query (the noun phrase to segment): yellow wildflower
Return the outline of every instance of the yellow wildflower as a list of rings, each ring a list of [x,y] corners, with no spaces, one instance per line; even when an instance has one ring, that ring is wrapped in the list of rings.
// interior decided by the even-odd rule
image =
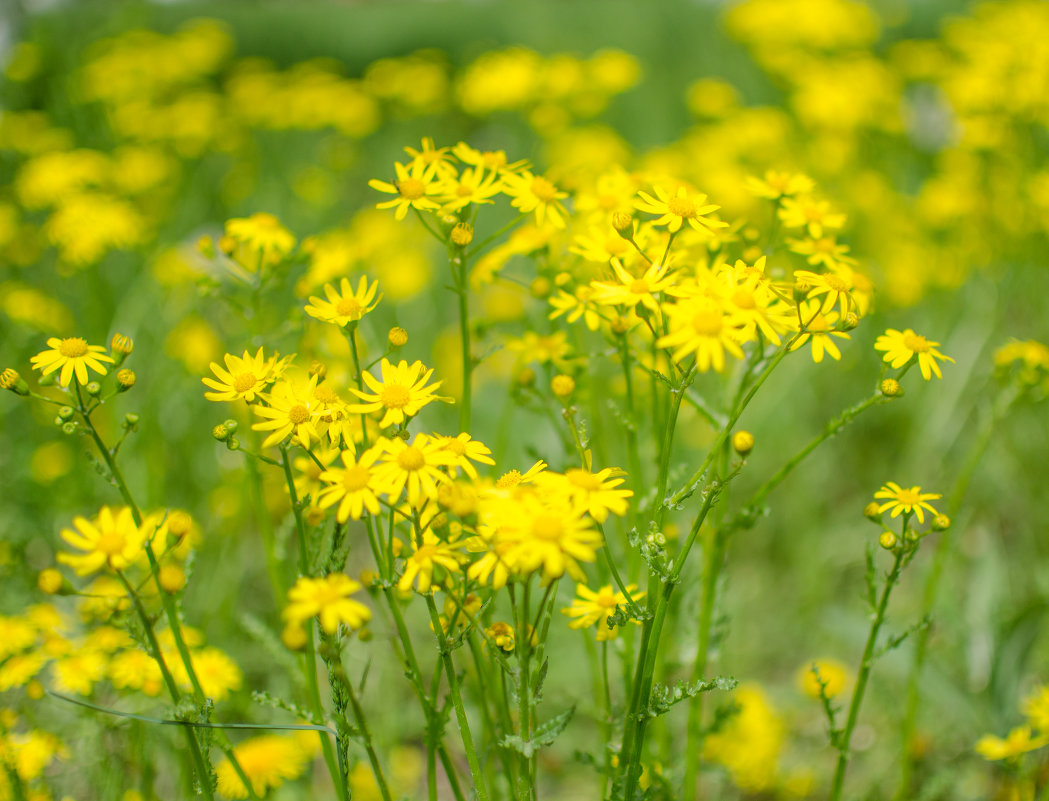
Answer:
[[[82,337],[60,338],[49,338],[46,343],[50,349],[39,353],[31,358],[32,368],[41,370],[44,376],[61,369],[58,382],[66,388],[75,374],[78,383],[82,385],[89,383],[90,379],[88,368],[103,375],[108,373],[102,362],[113,363],[113,358],[105,354],[106,347],[89,345]]]

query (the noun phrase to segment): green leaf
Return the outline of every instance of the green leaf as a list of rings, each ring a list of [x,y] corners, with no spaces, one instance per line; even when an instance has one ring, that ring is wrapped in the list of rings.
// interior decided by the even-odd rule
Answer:
[[[508,735],[503,737],[499,744],[503,747],[517,752],[526,758],[531,758],[539,749],[550,746],[567,726],[575,711],[574,705],[567,710],[544,723],[535,730],[532,739],[526,741],[518,735]]]
[[[652,688],[649,705],[645,713],[649,717],[657,717],[667,713],[674,705],[704,693],[716,690],[732,690],[738,685],[738,681],[730,677],[718,677],[709,681],[701,680],[691,684],[684,681],[679,681],[671,688],[661,684],[657,684]]]

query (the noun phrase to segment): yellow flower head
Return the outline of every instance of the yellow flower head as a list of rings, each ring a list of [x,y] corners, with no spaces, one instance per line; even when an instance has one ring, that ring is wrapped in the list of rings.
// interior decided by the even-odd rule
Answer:
[[[1029,726],[1022,726],[1012,730],[1005,739],[990,735],[982,736],[975,746],[975,750],[988,761],[995,761],[1009,759],[1015,759],[1025,753],[1039,749],[1049,744],[1049,736],[1033,737]]]
[[[525,214],[535,212],[537,225],[542,226],[546,220],[553,228],[564,228],[566,212],[560,201],[568,195],[561,191],[549,180],[541,176],[536,176],[526,170],[518,174],[506,174],[503,178],[503,193],[512,198],[511,205]]]
[[[581,583],[576,586],[577,596],[570,607],[562,608],[562,613],[574,619],[567,624],[573,629],[581,629],[597,624],[596,640],[600,642],[615,638],[618,632],[616,627],[608,627],[607,622],[608,617],[613,614],[618,606],[627,606],[628,600],[624,593],[614,591],[611,585],[602,586],[597,592],[591,590]],[[638,592],[635,584],[627,584],[626,589],[632,599],[636,601],[645,595],[644,591]]]
[[[396,182],[391,183],[373,179],[368,182],[370,187],[384,193],[398,195],[395,199],[378,203],[376,209],[395,208],[395,219],[402,220],[407,214],[409,207],[421,211],[429,210],[436,211],[441,207],[432,197],[441,194],[441,186],[434,182],[434,172],[430,170],[418,159],[410,164],[410,170],[400,163],[395,163]]]
[[[315,375],[306,380],[282,380],[275,384],[271,393],[266,396],[267,406],[257,405],[253,407],[256,414],[266,420],[252,425],[253,430],[272,431],[263,443],[263,448],[278,443],[291,435],[304,447],[308,447],[313,441],[321,439],[316,426],[320,411],[321,401],[317,399],[314,393],[319,378]]]
[[[651,223],[657,226],[666,225],[670,233],[677,233],[685,222],[700,233],[709,233],[718,228],[727,227],[727,223],[709,216],[722,207],[712,204],[707,204],[707,194],[690,192],[686,186],[680,185],[672,196],[663,186],[654,186],[655,197],[643,191],[637,192],[641,199],[634,204],[636,209],[661,216]]]
[[[805,694],[816,699],[821,698],[820,683],[823,682],[823,694],[828,698],[832,698],[841,693],[847,683],[847,667],[839,661],[827,659],[816,659],[800,668],[797,675],[798,684]]]
[[[250,781],[255,795],[261,798],[267,795],[268,791],[302,775],[312,760],[316,749],[316,739],[312,732],[292,735],[265,735],[251,738],[238,744],[233,751],[239,765]],[[238,772],[228,759],[216,766],[217,789],[222,796],[232,799],[244,799],[249,797],[249,792]]]
[[[833,311],[826,313],[820,312],[820,300],[814,299],[801,302],[798,307],[798,312],[804,327],[790,347],[791,351],[799,349],[811,339],[813,362],[821,363],[826,352],[835,360],[840,360],[841,354],[833,338],[850,339],[850,334],[833,329],[838,320],[839,314]]]
[[[940,343],[931,341],[909,329],[901,331],[894,329],[887,329],[884,335],[878,337],[874,346],[876,350],[885,351],[883,360],[895,368],[901,368],[916,356],[924,380],[931,380],[931,375],[935,374],[939,378],[943,377],[937,359],[953,363],[954,359],[944,355],[936,349]]]
[[[377,281],[368,286],[367,277],[362,277],[356,291],[354,292],[348,279],[343,276],[338,292],[330,283],[323,286],[327,301],[312,295],[305,307],[306,313],[320,321],[332,323],[342,327],[352,322],[357,322],[367,313],[376,307],[382,298],[381,294],[376,297],[378,286]]]
[[[283,226],[274,215],[260,212],[246,218],[236,218],[226,221],[225,234],[237,247],[233,255],[246,269],[253,270],[260,266],[276,264],[291,252],[297,242],[295,236]]]
[[[129,507],[114,508],[103,506],[94,520],[78,517],[73,520],[73,529],[63,529],[60,534],[67,543],[83,553],[61,553],[56,557],[60,563],[70,565],[78,575],[85,575],[104,568],[111,570],[124,570],[144,555],[143,547],[147,537],[152,534],[153,526],[137,526]]]
[[[31,357],[32,368],[41,370],[44,376],[61,369],[58,382],[66,388],[75,374],[78,383],[82,386],[90,382],[88,368],[103,375],[108,373],[102,362],[113,363],[113,359],[105,353],[106,347],[89,345],[83,338],[77,337],[63,338],[48,338],[47,343],[49,349]]]
[[[433,369],[427,369],[419,360],[410,365],[403,359],[395,366],[383,357],[380,365],[382,382],[366,372],[362,375],[364,382],[372,390],[371,394],[355,389],[350,390],[366,403],[348,405],[348,411],[363,414],[384,409],[385,413],[379,425],[384,428],[392,425],[404,423],[406,419],[419,413],[422,407],[440,398],[434,394],[440,385],[440,381],[427,386],[427,382],[433,374]]]
[[[922,493],[920,486],[914,486],[908,489],[903,488],[894,482],[889,482],[873,495],[876,500],[885,500],[878,507],[879,514],[892,508],[891,518],[895,518],[903,513],[914,514],[920,523],[924,522],[924,510],[931,512],[934,516],[940,513],[927,501],[940,499],[943,495],[935,493]]]
[[[343,468],[331,468],[322,472],[318,478],[327,485],[319,494],[318,503],[323,509],[339,503],[336,515],[338,522],[345,523],[350,517],[358,521],[363,516],[365,509],[372,515],[378,515],[380,510],[377,492],[381,491],[374,465],[381,452],[380,448],[376,447],[365,451],[356,462],[351,452],[343,451],[341,455]]]
[[[375,467],[377,485],[387,496],[391,503],[396,503],[406,488],[408,503],[418,510],[427,500],[436,500],[439,485],[449,480],[448,474],[442,469],[456,463],[457,457],[439,442],[420,432],[410,444],[401,439],[383,440],[377,445],[383,449],[382,461]]]
[[[670,323],[670,333],[657,339],[656,346],[673,349],[673,360],[680,361],[689,355],[695,355],[697,369],[702,373],[712,368],[719,372],[724,370],[726,352],[738,359],[745,358],[741,346],[743,331],[726,312],[726,308],[712,298],[700,296],[686,299],[666,308]]]
[[[246,349],[240,358],[227,353],[224,357],[225,368],[214,362],[209,366],[216,378],[205,377],[200,380],[214,392],[205,392],[205,398],[212,401],[231,401],[242,399],[249,403],[253,402],[256,398],[274,378],[273,374],[275,365],[273,359],[267,360],[264,356],[261,346],[253,357]]]
[[[397,585],[399,590],[406,591],[415,583],[420,593],[426,593],[430,591],[435,569],[440,568],[452,573],[461,573],[461,565],[469,558],[460,550],[465,543],[461,540],[442,541],[430,528],[421,533],[421,541],[414,542],[412,554],[405,560],[403,573]]]
[[[361,589],[361,585],[343,573],[335,573],[322,578],[300,577],[288,593],[288,605],[281,616],[291,625],[299,626],[308,619],[317,616],[324,631],[333,635],[342,623],[352,629],[360,629],[371,619],[371,612],[369,608],[348,597]]]

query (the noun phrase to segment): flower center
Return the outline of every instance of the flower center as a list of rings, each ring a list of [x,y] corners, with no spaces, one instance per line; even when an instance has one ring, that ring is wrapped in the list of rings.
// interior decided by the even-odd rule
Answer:
[[[813,320],[808,323],[807,330],[810,333],[823,333],[829,331],[829,325],[826,319],[823,315],[819,314]]]
[[[813,222],[817,222],[823,218],[823,209],[817,205],[808,205],[803,208],[803,212],[806,219]]]
[[[515,487],[520,483],[522,476],[520,472],[515,469],[511,469],[497,480],[495,485],[497,489],[507,489]]]
[[[463,456],[465,453],[466,446],[463,441],[456,439],[448,440],[444,445],[444,449],[452,453],[457,456]]]
[[[425,185],[421,180],[411,178],[398,182],[397,187],[401,197],[412,201],[417,200],[423,197],[425,193]]]
[[[73,338],[67,338],[62,340],[59,347],[59,351],[61,355],[67,358],[76,358],[84,356],[88,351],[88,343],[82,338],[77,337]]]
[[[405,407],[409,403],[410,397],[409,389],[402,385],[394,383],[384,386],[381,395],[381,401],[386,408],[400,409]]]
[[[562,520],[559,516],[548,513],[537,515],[532,524],[532,533],[536,538],[547,541],[554,541],[558,540],[563,536],[564,530]]]
[[[473,190],[470,186],[463,184],[459,184],[456,188],[456,195],[459,197],[467,197],[472,196]]]
[[[306,422],[310,419],[310,413],[308,407],[302,404],[298,404],[289,408],[287,415],[290,422],[294,425],[300,425]]]
[[[696,216],[696,206],[689,198],[675,197],[669,200],[667,204],[668,209],[671,214],[685,219],[690,219]]]
[[[543,177],[537,177],[533,179],[530,187],[532,194],[536,196],[539,200],[545,203],[549,203],[556,200],[557,191],[555,185]]]
[[[367,487],[371,477],[370,470],[366,467],[358,465],[345,470],[343,475],[342,484],[347,492],[354,492],[359,491]]]
[[[930,346],[927,339],[923,336],[912,333],[904,334],[903,341],[904,347],[915,353],[924,353],[930,351]]]
[[[636,279],[631,282],[628,288],[631,294],[641,295],[649,293],[649,289],[648,282],[643,279]]]
[[[339,300],[336,306],[336,310],[339,316],[359,318],[362,312],[362,307],[355,297],[347,297]]]
[[[404,470],[411,472],[416,471],[425,466],[426,462],[425,456],[421,450],[413,446],[409,446],[398,455],[397,460],[398,465]]]
[[[96,544],[97,550],[105,554],[110,558],[121,553],[124,550],[126,543],[125,537],[118,531],[106,531],[101,534]]]
[[[618,604],[614,594],[611,590],[605,589],[599,592],[596,602],[602,607],[610,609],[616,607]]]
[[[741,288],[736,290],[730,301],[736,306],[741,309],[751,310],[756,308],[756,302],[753,293]]]
[[[693,328],[698,335],[703,336],[714,337],[721,333],[722,327],[722,315],[720,311],[714,310],[702,311],[693,316],[691,323]]]
[[[320,386],[315,388],[313,397],[322,403],[327,404],[335,403],[339,400],[337,394],[329,386]]]
[[[507,162],[507,158],[505,152],[501,151],[496,151],[492,152],[486,152],[482,154],[482,161],[487,168],[492,170],[499,169],[506,166]]]
[[[848,290],[848,286],[844,280],[838,276],[833,274],[827,274],[823,276],[825,284],[832,290],[836,292],[844,292]]]
[[[244,393],[254,388],[257,382],[256,376],[250,372],[246,372],[235,375],[233,382],[233,388],[238,393]]]
[[[919,493],[912,489],[901,489],[897,494],[897,501],[902,505],[907,505],[911,506],[916,505],[920,502],[920,498]]]

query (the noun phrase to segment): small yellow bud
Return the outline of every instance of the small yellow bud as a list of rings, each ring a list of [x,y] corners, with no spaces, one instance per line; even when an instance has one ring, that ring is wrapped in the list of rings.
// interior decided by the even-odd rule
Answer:
[[[212,437],[218,441],[223,442],[229,439],[230,433],[224,423],[214,426],[211,433]]]
[[[754,446],[755,442],[754,436],[749,432],[744,430],[736,431],[732,436],[732,446],[739,455],[745,457],[751,452]]]
[[[37,581],[38,587],[41,591],[49,595],[57,594],[62,588],[64,583],[64,579],[61,573],[57,570],[53,568],[48,568],[41,571],[38,575]]]
[[[316,376],[319,380],[323,380],[327,375],[327,365],[319,360],[314,360],[310,362],[309,371],[309,375]]]
[[[474,235],[474,228],[468,223],[458,223],[452,230],[450,236],[452,243],[461,248],[468,246],[473,241]]]
[[[388,341],[391,347],[396,348],[400,348],[407,344],[408,340],[408,333],[404,328],[398,327],[393,327],[388,333]]]
[[[898,539],[892,531],[884,530],[879,537],[879,544],[883,549],[890,550],[896,546]]]
[[[440,223],[446,230],[450,230],[460,223],[459,217],[451,213],[446,213],[440,219]]]
[[[29,395],[29,389],[27,383],[23,380],[18,372],[11,368],[5,368],[0,374],[0,388],[12,391],[16,394],[24,396]]]
[[[190,514],[182,510],[174,510],[168,515],[167,524],[169,534],[178,540],[182,539],[190,533],[193,525],[193,520]]]
[[[554,282],[557,287],[563,287],[573,281],[574,277],[572,273],[565,271],[563,271],[555,275]]]
[[[887,397],[899,397],[903,395],[903,389],[896,379],[887,378],[881,381],[880,386],[880,390],[883,395]]]
[[[112,353],[117,354],[128,355],[132,353],[134,345],[132,338],[116,332],[111,339],[110,348]]]
[[[119,386],[119,391],[123,392],[132,388],[136,382],[136,374],[132,370],[124,368],[118,371],[116,375],[116,379]]]
[[[933,531],[946,531],[951,525],[951,520],[946,514],[938,514],[932,519],[931,527]]]
[[[442,529],[447,527],[449,522],[447,514],[442,512],[437,514],[431,519],[430,524],[433,529]]]
[[[218,240],[218,249],[227,256],[231,256],[236,248],[236,242],[232,237],[225,235]]]
[[[879,510],[879,504],[873,501],[864,506],[863,515],[873,522],[878,522],[882,519],[882,514]]]
[[[839,326],[840,329],[846,331],[850,331],[856,328],[859,324],[859,317],[855,312],[850,311],[843,317]]]
[[[533,297],[541,299],[548,297],[552,289],[551,282],[547,278],[540,276],[533,280],[529,288]]]
[[[174,594],[178,592],[185,586],[186,580],[186,576],[184,570],[176,564],[168,563],[161,567],[158,574],[158,583],[163,590],[170,594]]]
[[[572,395],[576,387],[574,379],[569,375],[559,374],[552,379],[551,384],[551,389],[556,397],[563,400],[566,399]]]
[[[363,586],[367,588],[368,587],[377,586],[380,579],[379,575],[374,571],[367,569],[363,569],[358,576],[358,579]]]
[[[299,651],[305,648],[307,640],[306,632],[302,626],[293,624],[285,627],[281,635],[281,639],[284,645],[290,650],[295,651]]]
[[[624,212],[614,212],[611,217],[611,223],[613,228],[624,238],[631,239],[633,235],[633,224],[634,220],[633,216]]]
[[[622,335],[628,332],[630,328],[629,320],[625,317],[621,316],[617,316],[611,321],[610,326],[612,332],[617,335]]]

